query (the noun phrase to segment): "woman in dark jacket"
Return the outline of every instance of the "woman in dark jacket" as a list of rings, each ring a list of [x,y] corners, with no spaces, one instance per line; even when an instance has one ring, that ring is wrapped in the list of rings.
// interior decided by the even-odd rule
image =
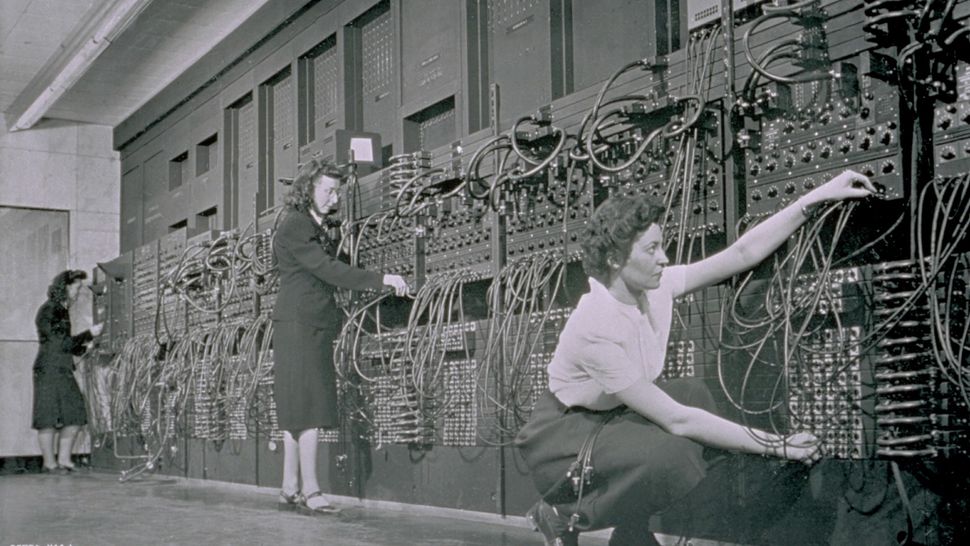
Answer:
[[[87,423],[84,400],[73,374],[75,367],[73,356],[83,354],[91,340],[101,332],[102,325],[98,324],[76,336],[72,336],[68,308],[76,299],[87,273],[80,270],[67,270],[56,275],[48,289],[48,298],[38,311],[35,320],[40,346],[33,368],[34,383],[33,428],[38,430],[39,443],[43,458],[44,472],[59,469],[67,471],[75,469],[71,457],[76,436],[80,427]],[[54,436],[60,429],[59,447],[56,461],[54,454]]]
[[[338,186],[343,176],[339,168],[327,161],[312,159],[301,167],[286,198],[287,207],[274,235],[274,252],[279,267],[280,289],[273,312],[275,383],[274,390],[280,429],[284,431],[284,461],[280,508],[298,508],[316,513],[333,513],[338,512],[321,493],[316,474],[317,429],[338,426],[337,392],[333,356],[333,343],[340,327],[342,311],[335,305],[334,294],[336,288],[359,290],[378,289],[385,285],[393,288],[399,297],[409,291],[405,279],[396,275],[386,275],[349,266],[336,258],[336,241],[328,234],[326,217],[337,210]]]

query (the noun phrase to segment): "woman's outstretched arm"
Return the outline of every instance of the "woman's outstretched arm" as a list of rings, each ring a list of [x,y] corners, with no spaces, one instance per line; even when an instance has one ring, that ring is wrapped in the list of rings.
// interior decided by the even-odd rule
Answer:
[[[685,266],[685,294],[716,283],[754,267],[766,258],[791,236],[807,219],[806,210],[823,202],[866,197],[876,192],[875,188],[867,177],[851,170],[847,170],[801,197],[785,208],[750,229],[728,248],[704,260]]]

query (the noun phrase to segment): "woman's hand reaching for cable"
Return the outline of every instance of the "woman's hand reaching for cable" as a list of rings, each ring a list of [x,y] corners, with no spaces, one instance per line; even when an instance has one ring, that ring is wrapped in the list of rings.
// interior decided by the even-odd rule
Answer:
[[[383,284],[393,289],[395,294],[399,297],[406,296],[410,290],[408,285],[405,279],[399,275],[385,274],[383,278]]]
[[[798,461],[810,466],[819,461],[822,457],[821,444],[820,440],[813,434],[805,432],[791,434],[781,442],[768,445],[767,450],[767,454],[791,460]]]
[[[878,192],[868,177],[852,170],[846,170],[810,192],[801,198],[804,206],[811,206],[822,202],[869,197]]]

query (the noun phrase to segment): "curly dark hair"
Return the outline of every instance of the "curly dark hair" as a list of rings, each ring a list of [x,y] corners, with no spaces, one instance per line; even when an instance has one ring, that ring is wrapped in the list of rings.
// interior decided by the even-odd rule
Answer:
[[[320,176],[328,176],[341,181],[345,178],[346,174],[330,160],[317,158],[312,158],[299,166],[297,174],[285,197],[285,203],[304,213],[309,210],[313,199],[314,184]]]
[[[608,282],[610,273],[609,262],[624,263],[630,254],[634,240],[653,224],[661,224],[665,208],[659,201],[646,195],[638,195],[614,195],[600,205],[590,218],[581,247],[583,254],[583,266],[586,273],[604,284]]]
[[[78,280],[83,280],[87,278],[87,273],[82,270],[66,270],[57,274],[52,280],[47,290],[47,296],[50,301],[57,302],[62,302],[68,299],[68,294],[67,287]]]

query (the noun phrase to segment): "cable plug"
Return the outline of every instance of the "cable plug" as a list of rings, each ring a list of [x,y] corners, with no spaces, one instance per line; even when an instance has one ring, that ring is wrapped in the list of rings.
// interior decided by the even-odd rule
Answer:
[[[534,113],[529,116],[530,121],[536,125],[543,126],[549,126],[552,122],[552,114],[550,109],[546,108],[543,108],[538,110]]]
[[[638,63],[642,69],[647,70],[654,70],[654,71],[666,69],[668,66],[668,61],[666,56],[661,55],[659,56],[653,56],[645,57],[639,60]]]

